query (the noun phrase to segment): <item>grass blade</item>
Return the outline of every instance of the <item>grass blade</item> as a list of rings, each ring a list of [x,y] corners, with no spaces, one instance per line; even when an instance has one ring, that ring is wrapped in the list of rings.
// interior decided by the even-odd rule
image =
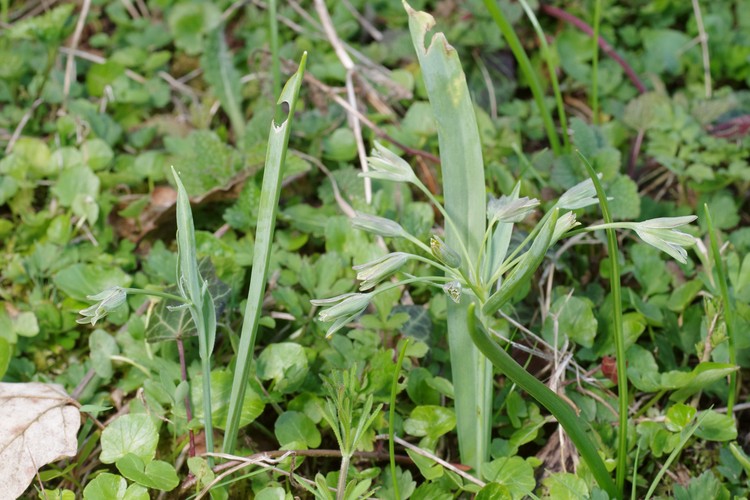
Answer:
[[[622,496],[626,477],[627,459],[628,392],[628,386],[626,366],[625,337],[624,339],[622,308],[620,274],[616,233],[613,228],[606,228],[610,269],[610,284],[613,308],[613,326],[615,346],[615,355],[618,392],[618,402],[619,424],[616,475],[617,492]],[[596,190],[605,224],[612,224],[608,201],[598,176],[589,162],[579,151],[579,156],[584,164]]]
[[[711,249],[711,254],[717,274],[724,313],[724,318],[729,346],[729,363],[736,366],[736,339],[734,329],[734,310],[730,301],[727,278],[723,262],[721,258],[717,235],[714,228],[708,205],[704,204]],[[727,414],[732,416],[736,397],[737,387],[737,371],[733,371],[729,376],[729,391],[727,403]]]
[[[644,498],[647,500],[652,496],[656,488],[673,461],[677,458],[688,441],[700,426],[709,413],[706,410],[689,429],[683,431],[679,442],[667,459],[652,482],[648,491]]]
[[[425,48],[425,35],[436,23],[430,14],[415,11],[404,2],[409,18],[409,27],[437,124],[442,170],[446,213],[453,224],[446,222],[446,244],[455,249],[465,246],[471,259],[477,259],[485,230],[486,207],[483,159],[475,114],[457,52],[449,45],[443,33],[436,33]],[[466,332],[466,315],[468,299],[459,304],[448,301],[448,334],[454,387],[471,389],[457,391],[455,407],[461,459],[478,474],[482,463],[489,457],[490,427],[492,407],[492,366],[473,344]],[[470,278],[476,262],[465,262]]]
[[[212,89],[228,116],[235,136],[235,142],[241,148],[245,135],[245,120],[241,105],[240,76],[235,67],[232,60],[232,55],[229,51],[223,32],[223,26],[219,26],[208,35],[204,54],[201,60],[201,65],[204,71],[204,78],[210,84]]]
[[[564,104],[557,76],[557,66],[548,45],[546,36],[534,12],[531,8],[526,0],[519,0],[537,35],[541,53],[546,65],[557,108],[558,116],[562,133],[564,148],[566,152],[570,152],[570,140],[568,134],[567,118],[565,113]]]
[[[541,85],[532,65],[518,37],[495,0],[484,0],[484,4],[504,37],[514,55],[525,78],[529,85],[538,108],[547,133],[548,139],[556,157],[562,153],[556,129],[550,113],[544,101],[544,94]]]
[[[283,170],[291,127],[291,123],[306,63],[307,53],[302,56],[298,70],[286,84],[276,104],[288,106],[287,118],[280,124],[272,123],[269,138],[257,222],[251,279],[245,311],[229,405],[223,449],[224,453],[233,453],[235,448],[240,419],[258,327],[265,289],[276,217],[276,210],[279,200]]]

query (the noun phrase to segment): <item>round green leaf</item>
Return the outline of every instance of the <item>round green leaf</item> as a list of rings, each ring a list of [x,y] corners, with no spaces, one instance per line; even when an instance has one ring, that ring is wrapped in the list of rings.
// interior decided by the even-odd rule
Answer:
[[[321,442],[321,435],[312,420],[303,413],[292,411],[288,411],[279,416],[275,424],[274,432],[281,446],[288,448],[299,448],[303,449],[312,448],[317,448]]]
[[[225,428],[233,379],[233,373],[228,370],[213,370],[211,374],[211,393],[212,423],[214,427],[221,429]],[[248,383],[241,412],[240,427],[247,425],[258,417],[264,409],[264,402]],[[191,387],[194,417],[203,420],[203,402],[202,383],[197,379]]]
[[[409,418],[404,422],[404,429],[408,434],[421,437],[425,436],[431,439],[435,439],[452,430],[456,424],[456,418],[455,413],[451,409],[440,406],[431,405],[417,406],[411,413]]]
[[[283,393],[291,393],[300,386],[308,372],[308,361],[303,347],[297,343],[284,342],[272,344],[265,348],[257,360],[257,375],[262,380],[273,380],[273,390]]]
[[[144,414],[128,414],[120,417],[113,422],[102,432],[101,439],[102,452],[99,459],[106,464],[110,464],[131,453],[141,458],[146,463],[153,459],[158,441],[158,434],[157,429],[150,417]]]

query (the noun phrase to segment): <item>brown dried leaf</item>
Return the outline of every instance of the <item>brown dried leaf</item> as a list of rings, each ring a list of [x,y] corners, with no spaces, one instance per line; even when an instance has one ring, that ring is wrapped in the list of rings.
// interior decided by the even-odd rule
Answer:
[[[39,468],[49,463],[65,457],[75,456],[77,449],[77,433],[80,426],[80,413],[62,387],[56,384],[30,383],[0,383],[0,479],[0,498],[14,499],[22,495],[34,478]]]

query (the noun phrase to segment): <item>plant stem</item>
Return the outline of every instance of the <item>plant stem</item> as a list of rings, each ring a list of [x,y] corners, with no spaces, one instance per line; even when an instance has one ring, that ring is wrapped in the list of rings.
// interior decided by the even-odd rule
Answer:
[[[181,334],[176,339],[179,358],[181,376],[181,380],[186,382],[189,384],[187,372],[184,345]],[[184,402],[186,410],[186,418],[189,423],[192,419],[192,405],[190,396],[190,392],[189,390],[185,397]],[[189,457],[196,457],[194,431],[189,428]]]
[[[343,500],[345,496],[346,482],[348,474],[348,470],[351,457],[350,453],[344,453],[342,449],[342,455],[341,466],[337,486],[337,491],[336,500]]]
[[[601,0],[595,0],[593,35],[592,74],[591,79],[592,85],[590,99],[591,97],[592,120],[594,124],[599,125],[599,111],[598,88],[598,58],[599,54],[598,49],[599,36],[601,12]]]
[[[398,481],[396,475],[395,446],[395,418],[396,396],[398,384],[398,380],[405,355],[409,342],[409,338],[404,336],[404,341],[399,354],[395,368],[391,388],[389,407],[389,449],[390,467],[395,498],[399,500],[400,496]]]
[[[206,360],[202,360],[202,380],[204,425],[206,450],[213,452],[213,436],[212,413],[211,403],[210,366],[210,358]],[[213,468],[214,462],[213,457],[208,456],[207,459],[208,466]]]
[[[621,289],[618,246],[615,229],[607,226],[606,230],[608,245],[610,282],[613,312],[613,323],[615,347],[615,357],[617,377],[619,424],[616,475],[617,492],[619,497],[623,496],[626,475],[627,461],[628,394],[625,343],[623,327]],[[605,224],[611,225],[612,221],[607,198],[597,175],[592,166],[582,154],[578,152],[594,184],[596,190]]]
[[[549,142],[555,155],[559,156],[562,152],[557,133],[549,111],[544,100],[544,94],[540,83],[528,57],[517,35],[499,7],[496,0],[483,0],[485,6],[501,32],[518,63],[521,70],[531,90],[539,111],[546,130]]]
[[[180,302],[184,304],[193,305],[187,298],[174,294],[153,290],[134,288],[123,288],[122,290],[129,295],[145,295],[157,297]]]
[[[582,420],[565,401],[524,369],[506,352],[494,341],[482,327],[477,327],[476,323],[475,308],[476,304],[472,303],[468,308],[467,323],[468,332],[474,343],[485,356],[506,376],[530,395],[550,412],[563,427],[594,476],[599,486],[603,489],[612,497],[621,498],[594,444],[587,435],[582,424]]]
[[[736,338],[734,328],[734,310],[732,306],[728,288],[727,278],[719,249],[718,240],[709,211],[708,205],[704,204],[710,242],[712,257],[714,261],[717,273],[724,314],[724,318],[728,340],[729,363],[736,366]],[[727,400],[727,415],[733,415],[733,410],[735,403],[737,388],[737,371],[733,371],[729,376],[729,392]]]

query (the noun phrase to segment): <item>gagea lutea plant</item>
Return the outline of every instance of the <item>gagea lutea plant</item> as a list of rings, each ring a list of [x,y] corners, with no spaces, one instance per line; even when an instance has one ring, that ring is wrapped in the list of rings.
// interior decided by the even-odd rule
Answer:
[[[676,229],[695,220],[694,216],[657,219],[635,223],[608,223],[582,228],[573,211],[599,203],[596,176],[581,182],[564,193],[543,215],[522,243],[509,253],[514,226],[541,207],[539,200],[521,197],[519,185],[509,194],[485,200],[484,165],[474,111],[457,54],[441,33],[436,33],[426,48],[425,35],[434,25],[434,20],[429,14],[414,11],[406,4],[412,37],[437,125],[445,201],[441,204],[415,174],[409,164],[382,144],[376,143],[368,162],[370,170],[360,176],[388,181],[409,183],[421,191],[443,216],[445,223],[445,241],[435,234],[429,242],[421,241],[394,221],[369,214],[358,214],[352,221],[353,226],[379,236],[406,239],[420,249],[420,253],[395,252],[355,268],[360,284],[360,293],[347,293],[334,298],[313,300],[313,304],[320,307],[319,320],[332,323],[327,332],[328,337],[344,327],[362,313],[376,294],[417,282],[429,285],[448,296],[448,337],[454,386],[463,388],[456,392],[455,404],[461,460],[478,474],[482,464],[489,459],[492,388],[492,365],[544,406],[562,425],[601,488],[614,498],[621,496],[587,428],[565,400],[521,367],[492,336],[489,326],[494,315],[513,298],[523,283],[527,282],[542,263],[549,249],[575,227],[577,232],[607,229],[631,229],[645,242],[685,263],[685,247],[691,245],[694,238]],[[425,262],[435,269],[434,275],[417,277],[402,273],[404,279],[387,281],[410,259]]]

